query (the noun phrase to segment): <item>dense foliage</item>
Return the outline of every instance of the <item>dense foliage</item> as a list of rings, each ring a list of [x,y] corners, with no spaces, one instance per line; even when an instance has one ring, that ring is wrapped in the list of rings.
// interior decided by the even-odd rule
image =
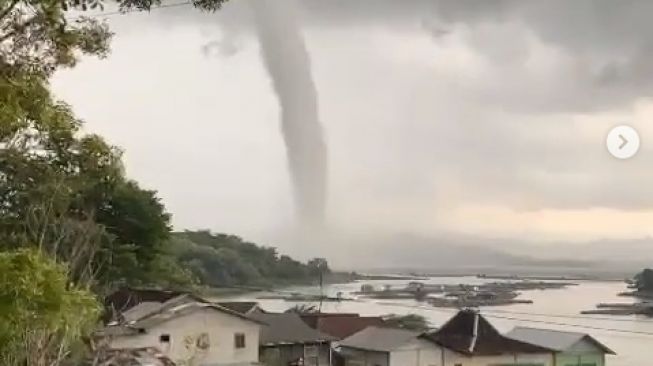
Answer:
[[[643,292],[649,292],[653,293],[653,269],[647,268],[641,272],[636,275],[634,279],[634,285],[637,290]]]
[[[187,231],[174,234],[169,245],[170,254],[176,259],[176,263],[190,271],[200,284],[213,287],[228,286],[264,286],[288,283],[313,282],[318,280],[320,273],[325,274],[330,273],[327,261],[319,257],[304,264],[285,255],[279,255],[275,248],[258,246],[233,235],[221,234],[214,234],[207,231]]]
[[[105,57],[108,53],[111,34],[107,25],[93,17],[85,16],[83,12],[90,9],[102,9],[106,1],[100,0],[0,0],[0,68],[9,67],[19,72],[48,76],[61,67],[69,67],[74,66],[80,53]],[[139,10],[148,10],[161,4],[161,0],[115,0],[106,3],[116,3],[122,11]],[[227,0],[192,0],[191,4],[202,10],[212,11],[217,9]]]
[[[17,365],[43,366],[55,365],[66,357],[71,347],[90,331],[96,323],[100,308],[94,296],[89,292],[81,288],[69,285],[66,266],[58,263],[35,250],[21,250],[14,252],[0,252],[0,364],[10,366]]]
[[[124,176],[120,151],[95,135],[83,135],[80,130],[82,122],[75,118],[69,106],[52,98],[45,79],[37,75],[13,74],[12,68],[0,69],[0,187],[0,249],[13,249],[31,245],[41,249],[53,257],[69,264],[71,277],[77,283],[105,284],[111,281],[138,279],[149,266],[161,245],[167,238],[169,231],[169,217],[153,191],[144,190]]]
[[[397,328],[405,329],[422,332],[426,332],[430,329],[430,325],[428,321],[425,317],[418,314],[407,314],[403,315],[391,314],[383,318],[387,326]]]

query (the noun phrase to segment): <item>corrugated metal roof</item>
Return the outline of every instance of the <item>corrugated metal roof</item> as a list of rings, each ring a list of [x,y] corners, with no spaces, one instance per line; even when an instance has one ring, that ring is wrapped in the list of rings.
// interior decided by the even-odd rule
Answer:
[[[385,328],[372,326],[366,328],[359,332],[341,341],[339,346],[383,352],[390,352],[395,349],[418,337],[421,333],[403,329]]]
[[[221,306],[240,313],[243,314],[247,314],[258,306],[258,302],[240,302],[235,301],[231,302],[218,302],[217,304]]]
[[[614,354],[614,352],[594,338],[585,333],[563,331],[525,327],[517,327],[506,334],[510,338],[537,345],[551,349],[559,352],[563,352],[582,340],[586,340],[596,345],[597,348],[608,354]]]
[[[123,313],[122,314],[123,321],[128,323],[133,322],[158,311],[163,307],[163,303],[157,302],[143,302],[136,305]]]

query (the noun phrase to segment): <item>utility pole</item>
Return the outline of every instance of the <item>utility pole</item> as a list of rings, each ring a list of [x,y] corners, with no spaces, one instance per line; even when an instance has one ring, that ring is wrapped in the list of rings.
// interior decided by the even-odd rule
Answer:
[[[318,313],[321,313],[322,305],[324,297],[323,286],[323,270],[321,267],[319,270],[319,276],[320,296],[320,300],[318,309]]]

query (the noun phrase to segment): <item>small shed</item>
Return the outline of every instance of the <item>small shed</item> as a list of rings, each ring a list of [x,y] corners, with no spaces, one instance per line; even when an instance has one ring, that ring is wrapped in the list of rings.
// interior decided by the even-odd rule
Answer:
[[[615,352],[588,334],[584,333],[524,327],[516,327],[506,335],[514,339],[550,349],[555,352],[555,365],[572,365],[605,366],[605,355],[614,355]]]

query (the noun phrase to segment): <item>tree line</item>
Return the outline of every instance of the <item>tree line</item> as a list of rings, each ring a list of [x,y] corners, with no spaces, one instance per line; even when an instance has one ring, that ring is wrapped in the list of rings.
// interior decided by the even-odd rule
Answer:
[[[331,271],[326,260],[322,258],[314,258],[305,263],[297,261],[286,255],[279,255],[276,248],[260,246],[244,240],[238,236],[225,234],[216,234],[206,231],[189,231],[173,233],[167,245],[167,255],[171,256],[177,264],[187,271],[191,281],[204,286],[214,287],[235,286],[259,286],[266,287],[285,284],[309,283],[317,281],[321,275],[329,274]]]

